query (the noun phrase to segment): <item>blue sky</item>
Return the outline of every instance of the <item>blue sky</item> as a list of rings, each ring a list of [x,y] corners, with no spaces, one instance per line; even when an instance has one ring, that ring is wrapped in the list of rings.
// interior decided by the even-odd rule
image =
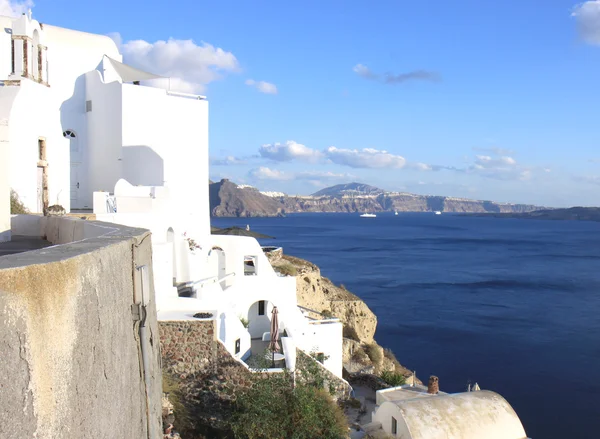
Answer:
[[[37,0],[33,9],[34,17],[46,23],[104,34],[117,33],[126,62],[157,73],[182,78],[174,82],[179,89],[206,95],[210,102],[210,135],[211,179],[227,178],[264,189],[306,194],[336,183],[358,181],[392,190],[557,206],[600,204],[600,1],[530,0],[427,2],[403,1],[181,1],[174,3],[138,0],[93,2],[58,0]]]

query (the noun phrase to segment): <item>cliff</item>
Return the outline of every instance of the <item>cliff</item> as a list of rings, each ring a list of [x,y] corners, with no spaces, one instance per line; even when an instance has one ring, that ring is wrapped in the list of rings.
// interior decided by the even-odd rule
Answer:
[[[209,184],[210,210],[212,216],[237,217],[274,216],[281,214],[283,208],[277,199],[261,194],[257,189],[246,186],[240,186],[225,179],[218,182]]]
[[[360,298],[349,291],[343,285],[337,286],[327,278],[322,276],[319,267],[309,261],[286,255],[279,251],[266,254],[275,270],[285,274],[297,276],[297,299],[299,305],[325,317],[333,316],[339,318],[344,326],[344,338],[343,343],[344,355],[343,359],[345,372],[352,373],[380,374],[385,371],[390,371],[408,377],[413,373],[398,362],[391,351],[382,349],[374,339],[377,323],[377,317]]]
[[[514,204],[440,196],[419,195],[410,193],[390,192],[371,186],[358,183],[352,183],[334,186],[321,190],[310,196],[292,196],[283,194],[263,193],[252,187],[236,184],[226,179],[210,185],[211,216],[276,216],[290,213],[313,212],[341,212],[345,213],[394,211],[409,212],[431,212],[436,211],[470,213],[515,213],[530,212],[541,208],[537,206],[525,204]]]

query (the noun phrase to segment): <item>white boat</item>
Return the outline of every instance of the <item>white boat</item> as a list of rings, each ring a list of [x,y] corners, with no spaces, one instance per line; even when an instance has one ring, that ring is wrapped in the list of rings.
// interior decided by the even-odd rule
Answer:
[[[396,212],[395,210],[394,215],[396,215],[397,217],[398,213],[397,210]]]
[[[361,218],[375,218],[376,216],[376,214],[366,213],[360,215]]]
[[[440,215],[443,213],[440,211],[435,211],[435,215]]]

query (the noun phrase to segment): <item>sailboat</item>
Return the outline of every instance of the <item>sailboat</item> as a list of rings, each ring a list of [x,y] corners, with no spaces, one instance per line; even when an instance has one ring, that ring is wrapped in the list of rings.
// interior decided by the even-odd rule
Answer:
[[[398,211],[394,211],[394,215],[398,216],[396,215],[398,215]]]

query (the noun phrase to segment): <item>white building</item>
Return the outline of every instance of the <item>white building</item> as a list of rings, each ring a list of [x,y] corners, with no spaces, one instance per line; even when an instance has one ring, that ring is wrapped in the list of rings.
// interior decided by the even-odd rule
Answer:
[[[31,212],[43,212],[49,205],[60,204],[67,210],[93,209],[99,220],[146,228],[152,231],[154,276],[159,320],[192,319],[197,312],[211,312],[217,320],[219,341],[241,361],[259,352],[268,336],[272,306],[278,307],[287,367],[294,367],[296,346],[308,353],[324,353],[324,366],[340,378],[342,371],[342,324],[336,319],[315,320],[304,316],[296,301],[295,277],[280,277],[272,268],[257,241],[252,238],[211,235],[208,190],[208,101],[202,96],[179,93],[148,85],[164,86],[168,80],[123,64],[118,48],[110,38],[41,24],[28,14],[15,19],[0,16],[0,166],[9,167],[0,171],[0,240],[10,228],[6,208],[9,187],[14,189]],[[179,297],[182,291],[193,297]]]
[[[428,387],[420,385],[405,385],[398,387],[376,391],[376,406],[372,416],[372,423],[364,427],[372,437],[387,437],[409,439],[528,439],[525,431],[515,411],[503,397],[494,392],[481,390],[451,394],[428,391]]]

